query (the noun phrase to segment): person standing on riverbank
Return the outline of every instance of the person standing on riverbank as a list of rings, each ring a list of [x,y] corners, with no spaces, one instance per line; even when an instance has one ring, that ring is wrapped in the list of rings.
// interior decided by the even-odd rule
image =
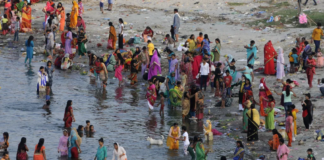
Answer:
[[[25,64],[27,61],[28,58],[29,60],[29,64],[31,64],[31,61],[33,57],[33,49],[34,45],[33,41],[34,37],[32,36],[31,36],[27,39],[29,40],[26,40],[25,44],[26,48],[26,52],[27,54],[25,60]]]
[[[178,9],[174,9],[174,17],[173,22],[174,32],[176,40],[177,43],[178,41],[179,35],[180,21],[180,15],[178,13]]]
[[[317,49],[320,48],[321,35],[322,36],[324,36],[323,31],[321,28],[322,24],[321,26],[321,23],[317,23],[317,28],[314,29],[312,33],[312,41],[310,41],[315,43],[315,52],[319,50]],[[314,0],[314,1],[316,5],[316,1]],[[305,5],[307,2],[306,0],[306,2]]]

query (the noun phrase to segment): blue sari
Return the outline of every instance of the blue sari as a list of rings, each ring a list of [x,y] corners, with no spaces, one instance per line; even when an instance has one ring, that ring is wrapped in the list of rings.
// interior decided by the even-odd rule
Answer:
[[[73,130],[72,130],[70,135],[68,139],[68,146],[69,144],[68,151],[68,157],[71,158],[72,157],[71,150],[73,147],[77,147],[76,143],[77,137],[76,132]]]
[[[237,147],[234,153],[234,157],[233,160],[243,160],[244,155],[241,159],[240,157],[240,154],[243,153],[244,154],[244,148],[238,147]]]
[[[251,46],[250,45],[249,43],[248,47],[252,47],[252,49],[247,49],[247,64],[252,64],[250,65],[254,66],[255,59],[257,51],[257,47],[255,45]]]

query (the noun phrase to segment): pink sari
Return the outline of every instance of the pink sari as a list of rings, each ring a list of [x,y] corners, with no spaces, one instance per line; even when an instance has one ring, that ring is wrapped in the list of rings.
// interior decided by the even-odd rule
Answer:
[[[119,65],[119,66],[115,68],[115,77],[120,81],[122,81],[123,78],[122,73],[123,65]]]
[[[280,145],[279,144],[277,151],[277,155],[279,158],[279,160],[288,160],[288,156],[287,153],[288,155],[290,151],[288,147],[284,144]],[[282,154],[283,156],[280,158],[280,157]],[[286,155],[283,155],[284,154]]]
[[[147,90],[146,97],[148,101],[148,105],[151,110],[152,110],[156,99],[157,98],[156,93],[156,89],[154,84],[153,84],[151,85],[147,88]],[[151,93],[152,91],[153,93],[153,94]]]
[[[48,12],[51,12],[51,15],[53,11],[54,13],[54,9],[51,5],[49,1],[48,0],[44,9],[45,11],[45,24],[48,17],[46,13],[46,12],[50,11]]]

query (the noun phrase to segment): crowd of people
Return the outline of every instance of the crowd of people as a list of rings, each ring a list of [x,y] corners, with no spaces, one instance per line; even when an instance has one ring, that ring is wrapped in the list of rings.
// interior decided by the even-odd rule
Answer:
[[[247,141],[259,141],[258,130],[263,127],[272,132],[274,137],[269,141],[270,150],[277,150],[277,159],[286,160],[290,151],[284,143],[283,134],[287,134],[289,148],[297,135],[296,115],[298,111],[292,101],[291,96],[297,97],[293,89],[299,85],[297,81],[289,79],[284,80],[286,73],[305,72],[307,77],[309,88],[313,87],[312,83],[316,67],[324,67],[324,59],[320,47],[320,41],[323,34],[320,22],[313,32],[310,42],[305,39],[296,38],[296,45],[288,56],[290,63],[285,63],[285,56],[282,48],[274,49],[271,40],[264,45],[264,75],[276,75],[278,83],[283,85],[282,92],[271,91],[267,86],[265,78],[261,78],[259,86],[259,99],[254,99],[252,83],[255,83],[254,69],[257,69],[255,63],[258,58],[258,47],[253,39],[248,45],[243,46],[247,53],[245,66],[241,69],[235,66],[236,61],[231,54],[222,54],[220,37],[215,39],[215,47],[211,46],[212,42],[207,34],[199,33],[196,39],[193,33],[186,41],[182,48],[183,53],[180,58],[174,53],[175,44],[179,42],[180,17],[177,9],[174,9],[174,17],[171,28],[170,33],[166,35],[163,43],[166,47],[163,51],[157,49],[153,43],[154,32],[148,25],[141,35],[137,35],[126,42],[124,38],[125,27],[122,17],[118,21],[118,28],[117,32],[113,23],[109,21],[109,34],[107,48],[114,52],[100,56],[95,51],[86,49],[87,38],[85,22],[82,17],[84,13],[84,7],[81,0],[73,1],[72,12],[67,14],[62,3],[55,4],[52,0],[48,0],[43,10],[45,17],[43,24],[44,33],[46,40],[45,50],[49,60],[45,67],[41,66],[38,73],[37,88],[37,94],[45,93],[45,108],[49,108],[52,92],[54,67],[64,70],[70,68],[73,64],[73,58],[77,54],[81,57],[86,55],[89,59],[89,75],[100,81],[104,90],[108,84],[108,72],[114,72],[114,77],[118,79],[120,87],[125,85],[127,78],[131,86],[135,86],[138,82],[138,74],[143,80],[148,82],[147,91],[145,96],[150,111],[160,105],[160,115],[163,116],[165,103],[171,108],[182,107],[182,119],[195,121],[204,119],[205,96],[209,87],[220,109],[231,106],[232,100],[237,96],[239,104],[238,110],[242,112],[242,132],[247,134]],[[77,158],[81,150],[83,131],[90,137],[95,132],[94,127],[88,120],[85,127],[81,126],[76,129],[71,126],[75,120],[72,105],[72,100],[68,100],[64,113],[64,130],[58,146],[58,152],[70,158]],[[2,34],[14,33],[14,41],[19,41],[19,32],[31,32],[31,4],[21,0],[17,2],[7,2],[5,6],[5,13],[2,19]],[[183,150],[185,155],[190,154],[193,160],[205,160],[209,151],[204,149],[202,139],[197,135],[191,140],[186,127],[182,126],[182,137],[179,125],[175,122],[168,133],[167,146],[172,150],[179,150],[179,140],[184,142]],[[310,128],[313,120],[313,106],[310,100],[312,94],[308,93],[302,101],[303,119],[306,131]],[[275,127],[275,114],[279,114],[275,109],[276,104],[273,92],[282,97],[280,105],[284,106],[285,126],[285,132],[279,132]],[[46,160],[44,138],[41,138],[35,147],[34,160]],[[18,146],[17,159],[24,160],[28,157],[28,147],[24,136]],[[33,57],[34,37],[30,36],[25,42],[26,52],[25,64],[28,59],[30,64]],[[113,159],[127,160],[126,150],[114,142]],[[104,145],[104,141],[101,137],[95,159],[102,160],[107,159],[107,149]],[[9,134],[5,132],[0,142],[1,148],[5,150],[3,159],[8,160]],[[244,156],[244,147],[242,141],[237,141],[237,147],[234,154],[234,160],[242,160]],[[136,43],[143,40],[146,46],[126,49],[124,43]],[[163,68],[161,64],[161,53],[167,53],[168,68]],[[61,33],[61,46],[56,54],[56,37],[57,32]],[[318,81],[318,86],[324,96],[324,79]],[[104,2],[100,0],[100,7],[103,14]],[[109,11],[111,11],[113,2],[109,0]],[[232,89],[238,86],[238,93],[233,93]],[[167,76],[162,76],[163,70],[167,70]],[[260,116],[265,117],[265,122],[261,122]],[[309,45],[315,42],[315,50]],[[311,148],[308,156],[313,157]],[[256,105],[260,105],[260,110],[256,109]],[[225,61],[221,61],[221,57],[225,57]],[[128,71],[129,75],[123,77]],[[73,52],[73,47],[77,53]]]

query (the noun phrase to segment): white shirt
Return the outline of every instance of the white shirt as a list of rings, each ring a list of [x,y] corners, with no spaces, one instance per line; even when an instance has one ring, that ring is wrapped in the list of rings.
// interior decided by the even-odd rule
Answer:
[[[120,160],[126,160],[127,159],[126,152],[123,147],[119,146],[118,147],[118,151],[116,151],[115,147],[113,150],[113,156],[112,160],[117,160],[115,159]],[[120,158],[120,154],[121,156],[122,154],[126,154],[125,155]]]
[[[200,75],[208,75],[209,73],[209,65],[206,61],[205,66],[204,63],[201,63],[200,68]]]
[[[119,32],[119,34],[123,34],[122,28],[124,28],[124,24],[120,23],[119,26],[118,34]]]
[[[185,138],[184,144],[185,146],[189,146],[190,142],[189,141],[189,137],[187,132],[184,132],[182,136],[184,137],[182,138]]]
[[[319,88],[324,87],[324,83],[320,83],[318,86]]]

